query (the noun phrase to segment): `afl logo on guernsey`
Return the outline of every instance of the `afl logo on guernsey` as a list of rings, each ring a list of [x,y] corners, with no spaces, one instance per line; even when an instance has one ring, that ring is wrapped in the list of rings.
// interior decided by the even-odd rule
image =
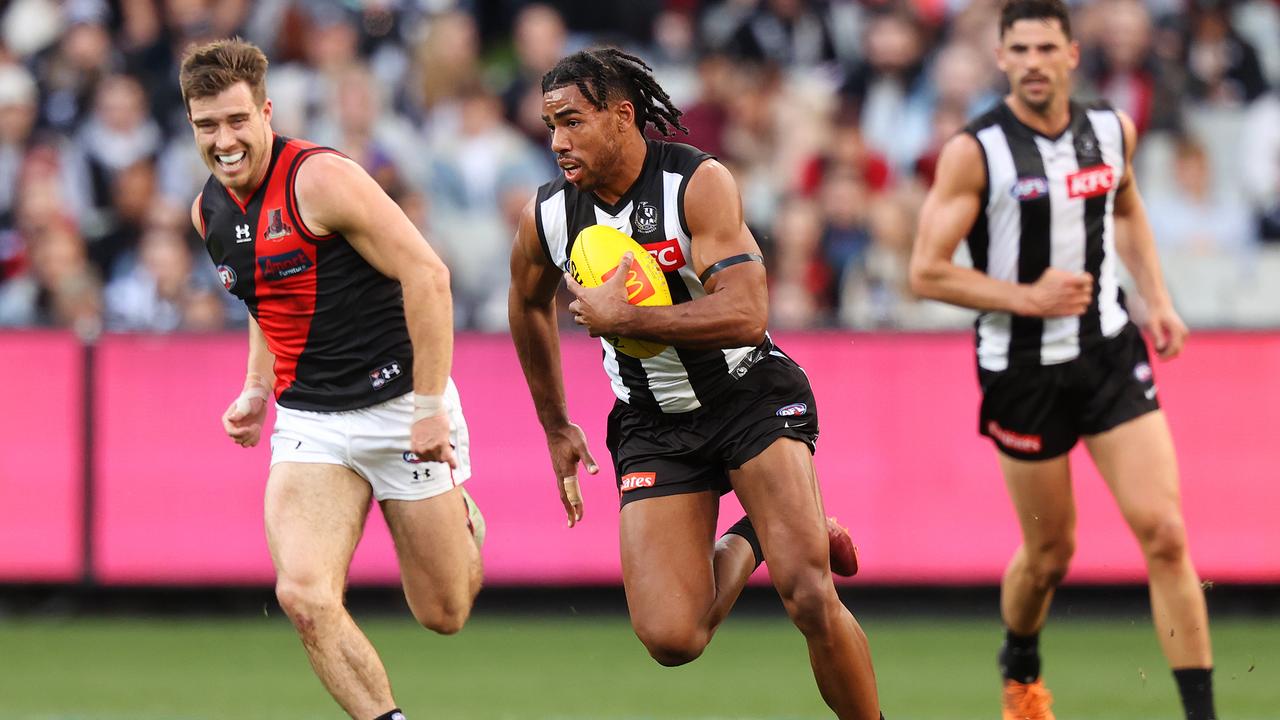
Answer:
[[[313,263],[302,249],[296,249],[288,253],[258,258],[258,262],[264,278],[269,281],[276,281],[305,272],[313,267]]]
[[[804,415],[807,411],[807,404],[803,403],[793,403],[777,410],[775,414],[781,417],[786,417]]]
[[[219,279],[227,291],[232,291],[236,284],[237,276],[233,269],[229,265],[221,264],[216,268]]]
[[[1048,178],[1041,176],[1019,177],[1011,188],[1011,196],[1020,201],[1028,201],[1037,199],[1049,195],[1049,187]]]

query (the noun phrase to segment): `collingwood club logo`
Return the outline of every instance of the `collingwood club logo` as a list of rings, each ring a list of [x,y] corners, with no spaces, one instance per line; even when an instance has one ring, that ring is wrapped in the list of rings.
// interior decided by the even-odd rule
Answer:
[[[658,212],[656,207],[646,201],[641,201],[634,211],[632,224],[637,233],[651,233],[657,230],[658,226]]]

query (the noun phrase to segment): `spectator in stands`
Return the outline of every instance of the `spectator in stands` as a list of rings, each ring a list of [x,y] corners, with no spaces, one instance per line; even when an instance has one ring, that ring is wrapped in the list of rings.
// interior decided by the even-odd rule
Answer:
[[[362,166],[385,190],[400,186],[406,182],[407,173],[413,169],[415,155],[403,153],[403,149],[414,145],[418,141],[411,124],[389,110],[378,83],[367,67],[355,64],[338,73],[332,99],[326,106],[326,112],[320,116],[311,136],[314,142],[340,150]]]
[[[219,330],[223,325],[222,310],[213,277],[204,264],[196,267],[186,238],[175,228],[157,224],[149,228],[142,237],[135,256],[122,263],[119,271],[107,286],[104,293],[107,330],[169,332],[177,330]]]
[[[306,40],[299,47],[300,57],[271,67],[271,82],[273,106],[272,126],[275,132],[288,136],[310,135],[334,94],[340,74],[359,61],[358,34],[354,24],[356,16],[343,5],[324,1],[299,5],[303,11],[297,20],[300,29],[297,35]]]
[[[1259,99],[1249,108],[1240,147],[1242,151],[1238,159],[1244,177],[1243,188],[1252,208],[1258,233],[1262,240],[1269,243],[1280,243],[1280,91],[1274,91]],[[1280,278],[1275,278],[1271,282],[1280,282]]]
[[[1210,105],[1238,107],[1256,99],[1268,89],[1256,51],[1231,25],[1229,4],[1220,0],[1192,0],[1190,9],[1188,32],[1184,47],[1184,64],[1189,74],[1189,82],[1186,89],[1190,100]]]
[[[99,81],[123,65],[121,57],[104,22],[105,17],[90,4],[72,4],[77,10],[88,8],[88,12],[72,12],[67,19],[67,27],[59,43],[42,53],[35,61],[35,71],[42,95],[41,124],[68,135],[73,133],[89,113],[94,103]]]
[[[1204,146],[1193,138],[1183,137],[1176,143],[1173,192],[1167,195],[1154,195],[1148,198],[1149,215],[1157,244],[1160,249],[1195,254],[1238,253],[1253,245],[1255,238],[1247,206],[1235,197],[1214,191],[1208,158]]]
[[[1140,135],[1150,128],[1173,129],[1179,126],[1178,108],[1172,79],[1152,49],[1153,29],[1149,12],[1140,0],[1110,0],[1097,6],[1099,45],[1084,49],[1082,61],[1084,68],[1082,74],[1092,85],[1096,93],[1132,118]]]
[[[861,175],[851,168],[838,168],[825,177],[820,192],[820,205],[823,226],[820,247],[820,255],[825,271],[831,278],[822,289],[824,296],[819,301],[825,306],[840,309],[839,282],[845,274],[864,265],[872,239],[868,225],[868,206],[878,204],[881,199],[871,197],[869,189]]]
[[[121,216],[115,201],[122,198],[126,204],[146,201],[138,197],[120,198],[119,187],[124,173],[128,170],[132,176],[122,179],[134,185],[131,190],[146,193],[145,199],[155,190],[150,166],[162,148],[163,135],[159,126],[150,115],[147,97],[137,79],[124,75],[113,75],[104,79],[97,88],[93,110],[76,137],[75,143],[88,175],[91,190],[89,206],[82,225],[88,239],[96,245],[92,257],[105,269],[120,250],[136,241],[136,233],[126,227],[132,218]],[[146,178],[136,177],[148,173]]]
[[[821,213],[812,201],[794,197],[782,202],[773,233],[762,242],[762,249],[771,260],[769,271],[770,289],[770,326],[780,329],[808,328],[821,324],[824,313],[819,298],[827,297],[831,279],[830,271],[821,262],[819,251],[823,228]]]
[[[545,177],[539,154],[524,137],[503,122],[501,98],[477,81],[459,92],[459,133],[430,144],[428,154],[428,189],[433,245],[450,267],[455,311],[459,324],[490,330],[507,328],[507,259],[521,209]]]
[[[541,118],[542,99],[541,78],[567,51],[568,34],[563,19],[557,10],[548,5],[535,3],[526,6],[517,14],[513,25],[512,40],[516,58],[516,66],[512,79],[502,92],[505,118],[547,156],[547,171],[555,171],[554,160],[546,140],[546,127]]]
[[[826,177],[833,173],[848,171],[857,176],[869,191],[878,192],[888,189],[893,179],[887,160],[879,153],[867,147],[856,114],[846,113],[838,116],[831,130],[831,139],[822,149],[821,153],[809,159],[802,170],[799,189],[806,195],[815,195]]]
[[[764,0],[753,13],[745,17],[727,40],[725,50],[732,56],[759,62],[766,62],[789,68],[807,68],[835,61],[835,51],[827,18],[816,4],[807,0]]]
[[[13,213],[17,192],[19,175],[27,153],[36,118],[37,89],[34,80],[23,67],[13,64],[0,65],[0,228],[10,228],[14,223]]]
[[[853,69],[840,90],[845,102],[858,110],[863,134],[869,146],[886,156],[894,170],[908,177],[915,161],[927,148],[931,136],[932,92],[924,65],[924,39],[917,21],[907,10],[899,9],[879,14],[869,23],[865,40],[866,56],[864,63]]]
[[[689,131],[685,141],[713,155],[721,156],[725,153],[724,136],[729,120],[731,103],[736,90],[733,60],[721,52],[709,51],[702,54],[696,62],[696,70],[699,86],[694,100],[684,106],[686,110],[681,120]]]
[[[100,283],[89,262],[85,244],[72,223],[63,220],[35,229],[29,239],[30,267],[26,272],[0,286],[0,326],[31,326],[68,328],[87,338],[96,337],[101,327],[101,308]]]
[[[908,268],[914,235],[918,203],[908,194],[881,196],[868,206],[866,221],[870,242],[861,261],[848,267],[840,279],[840,303],[839,320],[842,326],[865,330],[922,330],[957,329],[973,325],[974,312],[932,301],[918,299],[909,291]]]

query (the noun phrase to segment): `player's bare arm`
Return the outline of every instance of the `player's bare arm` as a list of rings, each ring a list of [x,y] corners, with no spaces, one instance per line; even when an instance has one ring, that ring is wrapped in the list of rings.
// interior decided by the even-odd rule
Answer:
[[[596,288],[586,289],[566,276],[566,283],[577,298],[571,306],[577,323],[586,326],[593,335],[615,335],[644,339],[692,349],[715,349],[758,345],[764,338],[768,313],[768,298],[765,272],[758,245],[744,222],[740,194],[731,173],[715,159],[702,163],[690,178],[685,197],[685,216],[690,230],[694,270],[701,276],[710,268],[716,269],[705,281],[706,297],[666,307],[638,307],[627,304],[623,281],[629,268],[628,260],[612,280]],[[714,266],[729,259],[720,269]],[[753,256],[755,260],[735,262]]]
[[[537,236],[534,203],[531,199],[522,212],[511,257],[511,286],[509,296],[509,320],[511,333],[539,420],[544,430],[568,526],[573,527],[583,517],[583,505],[577,481],[577,466],[580,461],[592,475],[598,472],[598,466],[590,454],[583,430],[569,420],[565,398],[555,304],[561,271],[546,260]]]
[[[221,419],[224,430],[231,439],[243,447],[254,447],[259,442],[265,421],[267,401],[271,398],[274,381],[274,357],[267,345],[266,339],[256,321],[249,317],[249,349],[246,375],[242,391],[228,407]],[[202,192],[194,200],[191,210],[191,220],[198,233],[203,237],[205,230],[200,211]]]
[[[940,157],[935,183],[927,195],[920,213],[919,228],[910,263],[910,288],[918,296],[984,311],[1008,312],[1023,316],[1056,317],[1082,315],[1092,300],[1092,277],[1086,273],[1071,273],[1050,267],[1032,284],[1013,283],[992,278],[976,269],[957,266],[953,261],[954,253],[982,210],[985,187],[985,162],[978,141],[968,134],[960,134],[951,139],[944,147]]]
[[[1137,140],[1136,128],[1128,115],[1118,111],[1124,134],[1126,151],[1125,174],[1117,191],[1114,208],[1117,253],[1133,277],[1147,308],[1147,326],[1160,357],[1171,360],[1180,353],[1188,334],[1188,329],[1174,309],[1162,275],[1153,235],[1137,185],[1136,177],[1132,169],[1132,156]]]
[[[363,169],[349,159],[328,152],[307,157],[298,168],[295,187],[302,223],[317,236],[340,232],[358,253],[378,271],[400,283],[404,297],[405,319],[414,351],[415,419],[412,431],[412,451],[424,460],[446,462],[456,469],[456,460],[449,441],[450,426],[443,398],[451,366],[453,340],[452,307],[448,269],[405,214]]]

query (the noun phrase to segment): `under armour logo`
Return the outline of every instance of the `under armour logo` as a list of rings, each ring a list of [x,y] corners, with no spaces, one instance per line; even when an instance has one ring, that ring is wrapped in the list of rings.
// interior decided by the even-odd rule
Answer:
[[[430,479],[430,468],[424,468],[419,470],[414,470],[412,474],[414,480],[419,480],[421,474],[421,479]]]
[[[236,242],[241,243],[250,241],[252,238],[250,228],[248,224],[240,224],[235,227],[236,235]]]

